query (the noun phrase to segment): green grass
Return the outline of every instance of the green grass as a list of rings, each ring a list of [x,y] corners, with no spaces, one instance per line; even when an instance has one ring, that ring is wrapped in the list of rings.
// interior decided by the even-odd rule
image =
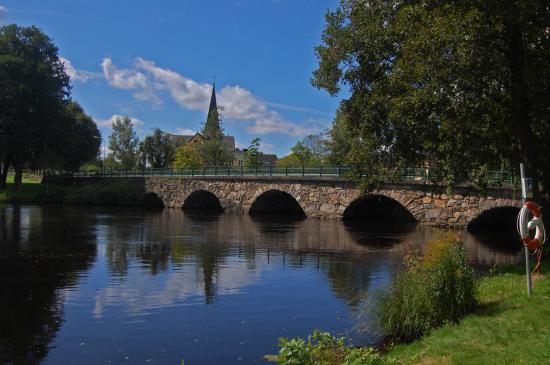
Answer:
[[[74,187],[70,186],[57,185],[51,182],[48,186],[35,180],[24,179],[21,191],[14,190],[13,176],[8,176],[7,190],[0,190],[0,203],[60,203],[74,205],[140,205],[144,194],[143,188],[138,185],[124,182],[114,182],[107,184],[93,184]]]
[[[333,351],[327,354],[318,346],[309,346],[301,339],[283,339],[279,354],[267,356],[269,360],[282,364],[301,364],[299,357],[305,350],[315,354],[315,359],[307,364],[323,365],[328,364],[334,365],[409,364],[433,365],[446,364],[465,364],[469,365],[484,364],[550,364],[550,260],[542,266],[542,275],[534,276],[534,288],[532,297],[527,297],[525,274],[521,266],[502,268],[479,279],[478,304],[474,311],[465,317],[457,324],[450,324],[433,330],[415,342],[393,346],[389,345],[388,351],[378,356],[373,353],[357,361],[334,360]],[[352,347],[344,350],[351,351]]]
[[[63,198],[63,194],[64,188],[56,186],[47,186],[40,183],[41,181],[24,178],[22,182],[22,187],[21,191],[14,190],[13,175],[9,175],[7,179],[7,189],[4,190],[0,190],[0,203],[33,203],[56,202],[61,202]]]
[[[24,185],[25,184],[34,184],[32,185],[40,184],[41,182],[40,180],[36,180],[23,177],[22,181]],[[14,181],[14,175],[8,175],[7,177],[7,181],[8,185],[13,185]]]
[[[526,294],[525,273],[519,268],[508,268],[497,273],[481,278],[479,286],[479,307],[475,312],[465,317],[459,324],[446,326],[433,331],[428,335],[417,341],[406,345],[399,345],[392,348],[387,355],[402,364],[545,364],[550,362],[550,283],[550,265],[546,264],[541,272],[548,274],[535,278],[533,296],[529,299]]]

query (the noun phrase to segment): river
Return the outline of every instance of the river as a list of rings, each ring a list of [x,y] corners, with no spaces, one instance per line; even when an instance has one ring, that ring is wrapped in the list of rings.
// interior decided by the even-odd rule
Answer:
[[[306,336],[316,327],[351,339],[355,345],[377,345],[382,335],[363,314],[366,293],[375,293],[387,288],[404,255],[413,250],[423,251],[426,242],[436,234],[437,229],[416,225],[368,221],[349,225],[339,221],[256,219],[247,216],[221,215],[191,215],[175,209],[149,210],[134,208],[108,208],[0,205],[0,363],[61,364],[180,364],[184,358],[186,365],[266,363],[262,355],[276,352],[278,337]],[[472,264],[482,268],[499,263],[514,263],[521,259],[520,248],[514,233],[489,232],[476,236],[463,231],[456,231],[464,240]]]

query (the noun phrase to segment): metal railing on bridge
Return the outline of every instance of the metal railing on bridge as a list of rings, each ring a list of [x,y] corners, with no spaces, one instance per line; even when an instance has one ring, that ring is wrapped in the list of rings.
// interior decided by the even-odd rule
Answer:
[[[349,177],[357,169],[347,166],[300,167],[272,167],[213,167],[186,169],[158,169],[154,168],[138,169],[120,169],[90,170],[78,170],[67,174],[76,177],[90,177],[94,176],[115,177],[152,177],[150,176],[162,177],[245,177],[290,176],[315,177]]]
[[[357,178],[362,176],[358,167],[348,166],[293,167],[278,167],[274,166],[262,167],[215,167],[180,169],[158,169],[154,168],[134,169],[77,170],[79,171],[54,174],[75,177],[179,177],[291,177],[324,178]],[[414,168],[404,168],[396,174],[396,181],[401,181],[424,184],[428,184],[438,180],[437,173],[434,169]],[[508,171],[489,171],[487,178],[489,185],[515,185],[516,177]]]

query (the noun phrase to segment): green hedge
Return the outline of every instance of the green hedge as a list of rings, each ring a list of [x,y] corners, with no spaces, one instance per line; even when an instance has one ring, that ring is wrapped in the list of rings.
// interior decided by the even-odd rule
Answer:
[[[107,184],[93,184],[77,187],[70,188],[65,196],[63,200],[63,204],[84,205],[141,205],[144,193],[144,189],[138,185],[125,182],[110,182]]]

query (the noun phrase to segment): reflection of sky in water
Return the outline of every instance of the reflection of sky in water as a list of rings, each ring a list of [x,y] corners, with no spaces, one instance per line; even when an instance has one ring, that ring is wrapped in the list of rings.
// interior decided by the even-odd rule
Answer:
[[[4,241],[0,251],[4,270],[13,270],[6,295],[8,305],[33,298],[35,307],[18,309],[16,304],[9,308],[16,322],[24,329],[29,343],[19,343],[21,352],[41,344],[50,350],[44,352],[45,364],[72,363],[90,364],[114,362],[180,363],[182,357],[190,364],[213,364],[262,363],[263,354],[275,352],[278,336],[306,336],[315,328],[351,337],[356,345],[377,342],[381,334],[367,324],[373,319],[361,314],[371,305],[372,294],[387,288],[404,255],[413,249],[422,250],[425,242],[434,236],[435,229],[413,225],[357,224],[314,220],[277,222],[240,216],[223,215],[202,220],[199,216],[190,217],[177,210],[166,210],[154,213],[140,210],[45,207],[7,207],[0,211]],[[464,241],[472,262],[485,265],[516,262],[520,256],[510,236],[489,234],[474,236],[464,232]],[[56,323],[47,334],[42,329],[49,323]]]
[[[98,318],[112,306],[122,306],[121,310],[128,316],[135,316],[148,313],[152,310],[185,305],[189,302],[194,303],[204,302],[204,284],[203,275],[195,266],[193,262],[170,271],[154,276],[145,276],[131,270],[127,278],[120,282],[110,282],[108,286],[96,290],[95,305],[93,312],[94,316]],[[250,270],[246,261],[235,257],[229,257],[213,279],[213,284],[216,290],[216,295],[241,294],[247,286],[259,280],[261,275],[261,270],[265,269],[261,262],[257,265],[263,269]]]

